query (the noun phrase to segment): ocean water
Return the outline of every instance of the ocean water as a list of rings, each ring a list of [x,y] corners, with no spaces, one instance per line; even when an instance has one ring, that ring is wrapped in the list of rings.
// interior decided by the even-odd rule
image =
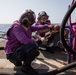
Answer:
[[[6,32],[10,26],[12,24],[0,24],[0,33],[5,32],[6,34]]]
[[[0,39],[2,37],[3,38],[7,37],[4,35],[7,31],[11,24],[0,24]],[[56,23],[53,25],[60,25],[60,23]],[[32,32],[32,34],[33,34],[33,33]]]
[[[10,26],[12,24],[0,24],[0,34],[2,32],[6,32]],[[60,25],[60,23],[56,23],[53,25]]]
[[[6,33],[11,24],[0,24],[0,38],[6,39]]]

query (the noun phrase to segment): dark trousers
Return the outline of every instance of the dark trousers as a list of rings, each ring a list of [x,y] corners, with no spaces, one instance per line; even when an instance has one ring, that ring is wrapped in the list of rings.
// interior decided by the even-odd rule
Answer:
[[[11,61],[15,61],[19,62],[23,61],[27,63],[25,64],[31,64],[32,61],[39,55],[39,51],[37,51],[37,47],[36,44],[32,43],[30,43],[26,45],[22,45],[15,50],[14,51],[13,53],[9,54],[6,55],[8,60]]]
[[[48,46],[52,43],[54,43],[54,35],[53,34],[48,38],[47,45]]]

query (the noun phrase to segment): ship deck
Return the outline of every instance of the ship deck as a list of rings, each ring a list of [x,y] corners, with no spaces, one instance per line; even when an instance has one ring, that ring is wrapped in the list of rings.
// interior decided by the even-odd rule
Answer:
[[[37,62],[38,64],[39,62],[39,66],[38,67],[35,63],[32,67],[36,69],[38,69],[36,70],[40,73],[44,73],[57,69],[61,68],[67,65],[68,64],[67,59],[67,52],[63,50],[55,48],[54,51],[56,53],[53,54],[43,50],[38,50],[40,51],[40,55],[38,56],[36,60]],[[0,48],[1,48],[0,51],[0,75],[13,75],[18,74],[16,75],[20,74],[24,74],[27,75],[27,74],[22,72],[21,69],[21,67],[15,67],[12,63],[7,60],[3,49],[1,47],[4,47],[5,43],[5,40],[4,39],[0,39]],[[75,67],[71,69],[69,69],[67,70],[56,75],[76,75],[76,71]]]

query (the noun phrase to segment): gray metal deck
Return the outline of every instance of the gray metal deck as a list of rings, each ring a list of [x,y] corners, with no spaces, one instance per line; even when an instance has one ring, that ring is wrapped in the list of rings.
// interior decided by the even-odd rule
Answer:
[[[40,54],[37,58],[37,60],[41,65],[38,69],[37,67],[37,71],[40,73],[43,73],[48,72],[52,70],[60,68],[67,65],[67,52],[57,49],[54,49],[55,53],[53,54],[50,53],[46,51],[40,50]],[[4,50],[0,50],[0,75],[5,74],[3,75],[9,74],[10,75],[19,74],[23,74],[28,75],[22,72],[21,71],[21,67],[16,67],[10,62],[6,59],[5,55]],[[74,67],[73,69],[70,69],[66,71],[59,74],[57,75],[76,75],[76,71]],[[5,42],[5,40],[1,39],[0,42],[1,42],[0,45],[1,47],[4,46]],[[36,68],[35,64],[33,67],[34,68]]]

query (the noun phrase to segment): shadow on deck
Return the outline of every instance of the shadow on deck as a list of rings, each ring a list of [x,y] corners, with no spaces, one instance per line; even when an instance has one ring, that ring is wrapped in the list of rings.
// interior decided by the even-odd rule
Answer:
[[[40,73],[45,73],[53,70],[58,69],[62,67],[67,65],[67,52],[64,51],[59,49],[54,49],[54,52],[56,53],[52,54],[46,51],[40,50],[40,54],[37,58],[37,62],[38,60],[41,65],[38,69],[37,67],[37,71]],[[21,74],[28,75],[22,72],[21,71],[21,67],[15,67],[12,63],[7,60],[5,55],[4,50],[1,50],[0,48],[0,75],[23,75]],[[70,69],[64,72],[57,74],[58,75],[76,75],[76,71],[74,67],[73,69]],[[1,42],[0,47],[4,47],[4,40],[1,40]],[[35,64],[33,67],[34,68],[36,68]]]
[[[40,50],[40,54],[37,58],[37,59],[41,65],[38,69],[37,67],[37,71],[40,73],[45,73],[53,70],[56,69],[60,68],[66,65],[67,65],[67,53],[63,51],[59,50],[54,50],[55,52],[56,53],[52,54],[46,51]],[[0,75],[14,75],[18,74],[16,75],[20,74],[23,75],[21,74],[28,75],[22,72],[21,71],[21,67],[16,67],[6,59],[4,52],[4,50],[0,50]],[[73,69],[69,69],[71,70],[68,70],[57,75],[76,75],[76,71],[73,70]],[[34,68],[37,66],[33,66]]]

